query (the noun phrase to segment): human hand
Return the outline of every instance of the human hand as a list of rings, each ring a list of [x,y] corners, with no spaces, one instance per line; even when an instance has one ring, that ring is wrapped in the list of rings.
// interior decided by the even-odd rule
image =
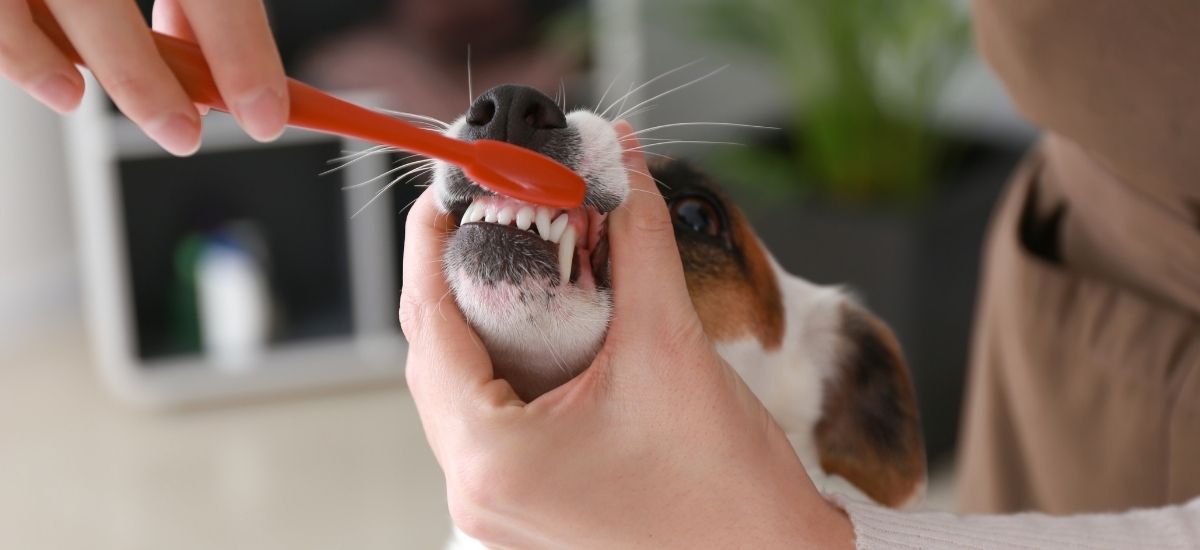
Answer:
[[[178,155],[190,155],[199,147],[201,119],[198,110],[157,51],[136,4],[130,0],[44,0],[50,11],[94,74],[122,112],[169,152]],[[289,111],[285,76],[261,0],[157,0],[154,5],[153,26],[157,31],[198,43],[211,67],[217,86],[241,126],[253,137],[264,142],[276,138],[284,129]],[[79,71],[33,21],[28,0],[0,0],[0,74],[52,109],[64,114],[76,108],[81,100],[84,82]]]
[[[852,547],[853,533],[847,516],[817,493],[782,430],[709,342],[688,297],[670,216],[633,143],[627,145],[625,157],[633,193],[608,219],[615,311],[607,339],[593,364],[577,378],[527,404],[521,401],[507,382],[495,379],[487,352],[451,298],[440,265],[446,234],[454,222],[437,210],[431,193],[425,193],[414,206],[407,223],[400,318],[410,345],[406,375],[430,443],[446,477],[450,511],[460,530],[494,548],[605,548]],[[617,130],[621,136],[632,133],[628,125]]]

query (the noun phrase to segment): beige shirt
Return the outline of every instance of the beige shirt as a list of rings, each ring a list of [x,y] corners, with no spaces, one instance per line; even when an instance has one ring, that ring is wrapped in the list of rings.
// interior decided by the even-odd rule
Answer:
[[[1005,84],[1020,110],[1048,134],[1015,178],[994,220],[987,247],[960,450],[960,502],[965,511],[996,512],[1035,510],[1057,513],[1118,510],[1182,502],[1200,494],[1200,3],[1193,0],[1065,0],[1043,1],[977,0],[975,7],[979,47]],[[1061,264],[1034,255],[1019,241],[1018,227],[1036,190],[1037,202],[1064,209],[1057,235]]]

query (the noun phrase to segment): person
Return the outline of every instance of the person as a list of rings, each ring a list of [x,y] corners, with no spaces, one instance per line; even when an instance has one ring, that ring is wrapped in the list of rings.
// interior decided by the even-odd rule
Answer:
[[[439,268],[443,241],[452,224],[425,192],[407,218],[400,320],[410,344],[406,375],[430,444],[445,473],[449,506],[457,526],[490,546],[509,548],[721,548],[1200,547],[1200,498],[1186,501],[1195,466],[1162,459],[1195,452],[1197,422],[1186,423],[1197,402],[1196,288],[1197,228],[1178,224],[1195,194],[1197,119],[1186,99],[1195,98],[1197,50],[1186,31],[1200,11],[1185,0],[1163,0],[1162,7],[1094,0],[1086,7],[1021,6],[1006,20],[1007,1],[981,0],[984,52],[1021,51],[999,73],[1035,91],[1045,83],[1058,94],[1027,103],[1030,117],[1052,129],[1051,138],[1020,174],[999,212],[991,240],[972,388],[966,448],[967,471],[996,471],[980,487],[993,508],[1049,502],[1038,493],[1070,492],[1080,485],[1044,477],[1069,466],[1091,473],[1078,476],[1105,488],[1115,467],[1129,468],[1158,483],[1158,509],[1057,517],[1039,514],[965,515],[899,512],[816,491],[779,426],[707,341],[687,294],[671,221],[641,155],[630,142],[624,157],[634,194],[608,218],[615,308],[609,334],[593,365],[580,376],[531,402],[521,402],[505,381],[494,379],[488,355],[452,300]],[[49,0],[51,8],[120,108],[171,152],[194,152],[201,120],[142,33],[143,24],[129,1]],[[282,74],[258,0],[158,0],[154,26],[200,42],[244,129],[267,140],[282,128]],[[23,0],[0,3],[0,72],[57,110],[69,110],[79,101],[80,75],[31,23]],[[1089,383],[1095,373],[1060,366],[1055,361],[1081,360],[1090,341],[1119,360],[1155,358],[1150,374],[1184,388],[1167,396],[1179,416],[1155,416],[1140,408],[1123,420],[1119,406],[1149,402],[1137,387]],[[1081,402],[1103,412],[1081,432],[1113,441],[1105,447],[1121,459],[1096,469],[1103,458],[1060,452],[1071,443],[1095,450],[1073,436],[1053,442],[1057,409]],[[1138,60],[1153,50],[1164,54],[1155,67],[1108,67],[1154,75],[1140,85],[1113,80],[1101,91],[1096,81],[1043,72],[1037,63],[1094,77],[1107,62]],[[1041,250],[1040,258],[1065,258],[1056,268],[1066,284],[1028,273],[1041,267],[1011,260],[1014,241]],[[1105,44],[1106,55],[1069,57],[1055,65],[1055,33],[1065,21],[1080,36],[1062,42],[1081,49]],[[1165,434],[1152,459],[1137,464],[1138,449],[1120,448],[1143,432]],[[1138,20],[1139,32],[1111,35],[1079,29],[1089,23],[1128,29]],[[1067,312],[1031,326],[1043,301]],[[1029,174],[1053,175],[1041,203]],[[1083,381],[1084,395],[1069,392],[1055,404],[1053,391],[1070,389],[1074,376]],[[1100,340],[1059,340],[1064,353],[1054,353],[1054,336],[1078,338],[1091,329]],[[1030,411],[1012,390],[1032,391],[1041,398]],[[1043,375],[1000,382],[1014,368]],[[1095,293],[1138,289],[1094,304]],[[1060,112],[1061,105],[1081,97],[1097,101]],[[1172,269],[1145,273],[1146,256]],[[1124,320],[1112,326],[1098,326],[1106,310]],[[1007,474],[1018,480],[1019,491],[999,490]],[[1023,293],[1000,295],[1015,278]],[[1137,475],[1124,475],[1114,483],[1137,485]],[[1157,104],[1132,100],[1160,92]],[[1041,468],[1018,470],[1026,456]],[[1050,445],[1050,451],[1020,445],[1027,441]]]
[[[1200,111],[1195,106],[1200,94],[1200,44],[1191,37],[1200,27],[1200,4],[1190,0],[1021,2],[981,0],[974,5],[978,44],[1023,114],[1045,130],[1044,138],[1017,172],[994,219],[986,260],[960,453],[959,503],[968,512],[1044,511],[1060,514],[1156,506],[1182,502],[1200,495],[1200,181]]]
[[[46,4],[75,47],[119,109],[166,150],[180,156],[193,154],[200,146],[201,109],[193,104],[154,47],[138,5],[129,0],[45,0]],[[281,135],[288,117],[288,101],[284,70],[268,26],[267,14],[261,0],[157,0],[153,7],[153,30],[199,43],[210,66],[219,89],[241,127],[252,137],[264,142]],[[80,72],[34,23],[27,0],[0,1],[0,74],[60,114],[73,110],[80,103],[85,83]]]

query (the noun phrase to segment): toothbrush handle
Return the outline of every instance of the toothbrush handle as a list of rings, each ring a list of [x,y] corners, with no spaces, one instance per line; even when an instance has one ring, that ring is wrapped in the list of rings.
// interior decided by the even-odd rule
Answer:
[[[530,150],[509,144],[487,140],[465,142],[423,129],[401,120],[352,104],[289,77],[287,81],[290,100],[289,125],[394,146],[405,151],[439,159],[460,167],[476,182],[494,191],[533,203],[566,208],[576,207],[583,202],[587,187],[581,177],[555,161]],[[223,111],[228,111],[200,47],[194,43],[151,31],[156,48],[193,102]],[[81,57],[42,0],[28,0],[36,24],[75,64],[86,65]]]
[[[291,103],[289,125],[324,132],[350,136],[373,142],[400,144],[407,150],[456,164],[472,163],[474,158],[452,139],[417,127],[404,121],[354,105],[288,77],[287,84]],[[193,102],[228,112],[228,108],[221,95],[201,50],[197,44],[152,31],[152,37],[160,54]],[[30,5],[36,22],[57,46],[74,62],[81,65],[85,63],[42,0],[31,0]]]

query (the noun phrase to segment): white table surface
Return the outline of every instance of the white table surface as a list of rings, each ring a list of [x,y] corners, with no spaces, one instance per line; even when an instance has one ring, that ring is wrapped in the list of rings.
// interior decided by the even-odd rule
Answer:
[[[295,397],[182,412],[156,413],[129,408],[108,395],[91,365],[82,329],[66,326],[0,349],[0,549],[397,549],[442,547],[450,528],[441,473],[426,444],[410,395],[400,386]]]

